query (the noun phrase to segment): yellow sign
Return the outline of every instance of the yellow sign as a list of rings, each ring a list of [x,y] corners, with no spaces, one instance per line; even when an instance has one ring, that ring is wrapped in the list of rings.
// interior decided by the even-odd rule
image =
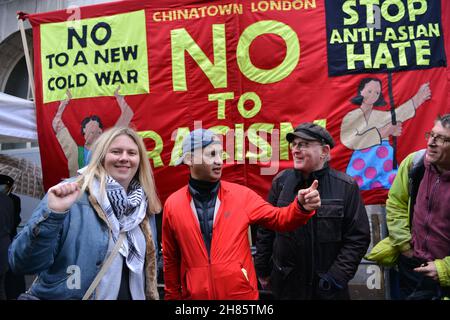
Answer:
[[[41,44],[41,53],[43,96],[44,103],[62,100],[65,98],[67,90],[70,90],[73,98],[79,98],[114,95],[114,91],[120,86],[120,94],[125,95],[149,93],[149,84],[145,14],[144,10],[134,12],[89,19],[45,24],[40,26]]]

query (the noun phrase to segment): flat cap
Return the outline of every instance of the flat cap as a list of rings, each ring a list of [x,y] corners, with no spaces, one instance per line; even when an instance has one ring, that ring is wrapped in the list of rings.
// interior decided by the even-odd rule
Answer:
[[[335,143],[330,133],[326,129],[319,125],[315,124],[311,122],[306,122],[308,123],[303,123],[297,126],[294,130],[294,132],[288,133],[286,136],[286,141],[291,142],[297,137],[307,140],[315,141],[319,141],[330,146],[330,149],[334,147]]]

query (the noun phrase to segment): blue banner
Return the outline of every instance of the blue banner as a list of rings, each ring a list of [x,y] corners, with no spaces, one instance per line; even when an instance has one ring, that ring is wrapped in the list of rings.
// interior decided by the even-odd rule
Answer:
[[[429,68],[446,66],[446,62],[441,21],[441,2],[437,0],[325,0],[326,12],[327,43],[328,59],[328,76],[337,76],[346,74],[369,73],[380,73]]]

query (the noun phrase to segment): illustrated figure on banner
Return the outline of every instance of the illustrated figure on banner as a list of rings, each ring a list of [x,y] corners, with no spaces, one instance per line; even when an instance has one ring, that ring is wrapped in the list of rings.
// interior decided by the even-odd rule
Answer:
[[[393,149],[389,142],[389,136],[401,136],[403,122],[414,117],[418,108],[426,101],[431,98],[431,91],[428,83],[422,84],[415,95],[395,109],[397,124],[392,124],[391,112],[374,109],[374,107],[387,105],[382,93],[382,82],[377,78],[368,77],[361,80],[355,97],[351,99],[352,103],[361,106],[347,113],[343,119],[341,127],[341,142],[348,148],[354,150],[345,172],[356,180],[361,190],[381,189],[382,188],[389,189],[395,177],[397,169],[393,167]]]
[[[102,133],[104,128],[101,119],[98,115],[92,115],[83,119],[81,123],[81,132],[84,137],[85,142],[83,146],[78,146],[68,129],[62,120],[62,115],[72,97],[70,90],[67,90],[67,98],[61,101],[56,114],[53,120],[52,125],[56,135],[57,139],[60,144],[68,162],[69,176],[75,176],[78,170],[88,164],[90,156],[91,147],[96,140]],[[120,86],[116,89],[114,94],[121,110],[121,114],[114,126],[128,126],[134,114],[134,112],[126,102],[123,96],[119,94]]]

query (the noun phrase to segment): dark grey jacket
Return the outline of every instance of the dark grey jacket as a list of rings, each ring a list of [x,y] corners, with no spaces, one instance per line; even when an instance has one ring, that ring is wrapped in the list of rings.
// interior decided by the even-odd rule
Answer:
[[[14,212],[13,201],[9,196],[4,193],[0,192],[0,274],[6,273],[8,269],[8,248],[11,242],[11,237],[14,231]]]
[[[275,177],[267,200],[274,205],[280,207],[289,205],[296,196],[299,189],[309,187],[314,178],[320,182],[318,188],[321,198],[321,206],[314,217],[305,225],[292,232],[275,232],[259,227],[257,234],[255,264],[258,276],[271,276],[271,286],[273,294],[279,299],[349,299],[347,284],[353,277],[362,258],[366,252],[370,242],[370,229],[367,215],[358,186],[354,180],[346,174],[330,168],[327,165],[322,169],[312,173],[309,180],[305,181],[299,172],[293,169],[284,170]]]

